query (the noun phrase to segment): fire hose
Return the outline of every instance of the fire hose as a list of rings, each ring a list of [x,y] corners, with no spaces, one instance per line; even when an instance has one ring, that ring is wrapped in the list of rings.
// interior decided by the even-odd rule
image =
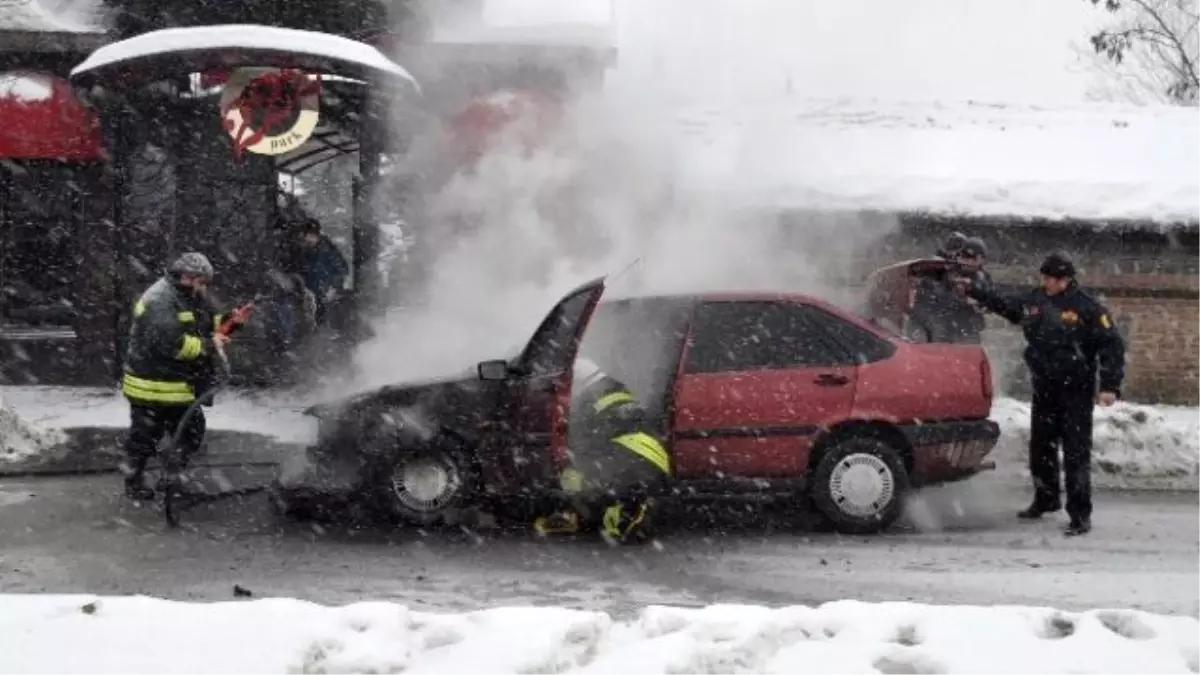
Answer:
[[[182,471],[183,463],[180,447],[180,442],[189,422],[200,408],[212,400],[218,393],[229,385],[232,371],[223,347],[216,346],[215,354],[219,372],[215,382],[197,396],[184,413],[162,452],[163,470],[161,481],[163,492],[163,509],[165,520],[170,528],[178,527],[180,511],[202,502],[248,494],[262,489],[227,491],[214,495],[184,495],[181,489],[183,481]],[[234,309],[215,330],[214,334],[230,337],[237,329],[248,320],[254,309],[254,300]]]

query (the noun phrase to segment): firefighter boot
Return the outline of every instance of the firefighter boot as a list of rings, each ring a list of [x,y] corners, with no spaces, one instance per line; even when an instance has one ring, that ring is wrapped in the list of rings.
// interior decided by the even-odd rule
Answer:
[[[547,516],[539,517],[534,521],[533,528],[538,535],[543,536],[554,534],[573,534],[578,532],[580,528],[578,514],[572,511],[560,511]]]
[[[154,499],[155,491],[145,483],[144,473],[148,458],[140,457],[122,462],[119,468],[123,476],[124,488],[124,494],[126,498],[136,501],[148,501]]]
[[[616,502],[605,509],[603,516],[603,525],[602,534],[606,541],[614,545],[644,544],[652,538],[651,526],[649,515],[651,504],[645,500],[639,503],[628,503]]]

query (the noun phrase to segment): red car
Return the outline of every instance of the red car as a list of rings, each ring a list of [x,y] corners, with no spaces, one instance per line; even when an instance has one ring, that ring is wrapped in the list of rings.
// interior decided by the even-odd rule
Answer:
[[[565,464],[573,360],[582,352],[636,391],[672,455],[675,493],[680,498],[774,497],[816,506],[842,532],[873,532],[888,527],[900,514],[904,493],[915,487],[965,478],[993,466],[984,459],[998,441],[999,427],[988,419],[993,393],[988,358],[978,345],[915,344],[868,321],[806,295],[758,293],[643,297],[600,302],[604,289],[602,278],[570,292],[554,308],[515,358],[480,363],[470,377],[416,385],[391,386],[309,410],[321,420],[320,441],[310,449],[308,467],[280,475],[278,500],[287,510],[358,502],[419,525],[442,521],[466,506],[480,506],[525,518],[557,501],[557,476]]]

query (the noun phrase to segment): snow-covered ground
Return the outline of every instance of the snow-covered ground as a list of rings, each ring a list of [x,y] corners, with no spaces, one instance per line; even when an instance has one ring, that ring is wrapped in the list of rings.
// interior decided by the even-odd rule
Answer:
[[[1093,484],[1108,487],[1153,488],[1200,490],[1200,408],[1178,406],[1152,406],[1119,402],[1110,408],[1097,407],[1094,415],[1093,446]],[[1027,454],[1030,426],[1030,404],[1012,399],[999,399],[994,403],[992,417],[1002,428],[1001,440],[992,456],[997,462],[999,471],[1028,477]]]
[[[1048,608],[951,606],[845,601],[810,607],[712,606],[696,610],[651,605],[627,621],[603,613],[554,607],[508,607],[458,614],[423,613],[380,601],[332,608],[292,599],[192,604],[141,597],[0,595],[0,672],[112,673],[167,672],[251,673],[405,672],[474,673],[881,672],[929,673],[956,672],[1189,673],[1200,665],[1200,626],[1196,619],[1113,609],[1069,614]]]
[[[117,390],[97,387],[0,386],[0,396],[30,428],[48,430],[78,427],[126,427],[129,422],[129,404]],[[297,398],[257,396],[242,392],[219,393],[214,406],[205,409],[208,428],[259,433],[276,438],[282,442],[306,443],[313,439],[315,420],[302,414],[307,402]],[[6,435],[0,441],[6,441]]]
[[[8,462],[19,462],[35,456],[64,441],[66,436],[59,428],[30,422],[26,417],[14,410],[4,398],[0,395],[0,464]]]

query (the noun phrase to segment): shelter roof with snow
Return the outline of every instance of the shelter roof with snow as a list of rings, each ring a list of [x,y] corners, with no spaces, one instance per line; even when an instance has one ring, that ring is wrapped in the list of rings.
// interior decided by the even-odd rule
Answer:
[[[879,210],[1035,220],[1080,220],[1195,225],[1200,218],[1200,123],[1194,110],[1169,107],[1092,106],[1068,108],[998,105],[970,102],[958,104],[902,104],[889,102],[796,100],[795,104],[743,105],[721,108],[695,106],[677,109],[672,123],[679,156],[688,159],[682,170],[691,184],[748,205],[785,209]]]

